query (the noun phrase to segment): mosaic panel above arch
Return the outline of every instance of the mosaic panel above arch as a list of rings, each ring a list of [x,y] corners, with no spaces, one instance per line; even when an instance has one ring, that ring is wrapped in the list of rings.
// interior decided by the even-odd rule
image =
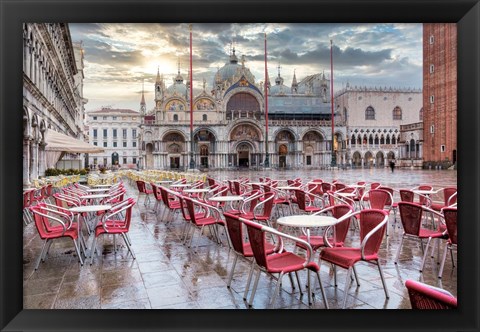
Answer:
[[[194,105],[194,110],[199,110],[203,111],[208,110],[213,110],[215,109],[215,105],[213,101],[207,98],[201,98],[197,100]]]
[[[259,140],[260,135],[259,134],[257,130],[254,126],[247,124],[243,124],[234,128],[231,133],[230,138],[232,140],[240,140],[244,139]]]
[[[186,109],[186,103],[179,99],[174,99],[169,101],[168,101],[165,107],[165,110],[168,111],[185,111]]]
[[[184,142],[184,137],[179,133],[175,132],[171,132],[171,133],[166,134],[163,139],[164,142]]]
[[[276,142],[283,141],[294,142],[295,139],[293,134],[290,131],[286,130],[282,130],[276,135],[275,140]]]

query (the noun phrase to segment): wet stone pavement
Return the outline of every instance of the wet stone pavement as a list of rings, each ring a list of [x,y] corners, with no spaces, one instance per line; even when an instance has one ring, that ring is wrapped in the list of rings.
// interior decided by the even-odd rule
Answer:
[[[24,291],[23,303],[25,309],[247,309],[243,296],[249,269],[249,263],[243,259],[238,260],[231,288],[227,288],[228,276],[235,253],[227,248],[224,232],[222,236],[223,246],[209,238],[209,229],[200,238],[197,230],[191,249],[183,244],[181,237],[185,223],[180,214],[168,225],[161,218],[161,211],[155,214],[153,196],[151,204],[144,206],[143,197],[134,208],[131,227],[129,233],[136,258],[131,257],[121,237],[117,239],[117,252],[113,252],[113,241],[110,235],[97,240],[97,248],[101,255],[96,255],[91,266],[89,260],[84,266],[80,266],[71,240],[58,240],[54,242],[45,261],[34,272],[34,266],[43,244],[33,223],[24,227],[23,243]],[[409,309],[410,305],[404,282],[408,279],[418,280],[444,289],[457,296],[457,269],[452,267],[451,259],[447,257],[442,279],[437,278],[439,266],[434,258],[428,256],[424,273],[419,272],[422,256],[421,248],[416,241],[406,240],[397,266],[393,263],[402,233],[398,214],[396,224],[391,213],[389,225],[389,236],[384,239],[379,254],[390,296],[386,300],[378,270],[374,265],[363,263],[356,264],[360,287],[353,281],[348,292],[347,309]],[[219,172],[210,174],[220,179],[247,176],[254,180],[263,175],[281,179],[300,177],[307,179],[321,178],[327,181],[337,178],[347,183],[362,180],[369,182],[378,181],[396,188],[410,188],[421,183],[431,183],[435,188],[456,185],[456,171],[423,171],[397,170],[392,174],[389,170],[375,170],[254,172]],[[333,269],[323,262],[320,273],[330,308],[340,308],[343,300],[346,271],[338,267],[338,287],[333,286]],[[274,307],[284,309],[309,309],[306,293],[301,297],[297,289],[293,290],[289,278],[285,277]],[[267,308],[274,289],[274,282],[262,272],[252,308],[260,309]],[[348,235],[346,244],[358,244],[358,230],[351,229]],[[318,287],[314,303],[310,308],[323,309],[324,305]],[[125,180],[128,196],[137,198],[137,190]],[[305,292],[305,272],[301,272],[300,277]]]

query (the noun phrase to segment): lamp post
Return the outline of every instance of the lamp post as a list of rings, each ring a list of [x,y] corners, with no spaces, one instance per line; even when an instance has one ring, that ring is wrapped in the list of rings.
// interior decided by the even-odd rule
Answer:
[[[192,24],[189,25],[190,33],[190,139],[191,143],[190,154],[190,161],[189,168],[193,170],[195,168],[194,153],[193,127],[193,82],[192,61]]]
[[[266,153],[265,158],[264,167],[267,168],[269,167],[269,160],[268,139],[268,79],[267,58],[267,42],[266,33],[264,34],[265,54],[265,89],[264,87],[265,95],[265,115],[266,127],[265,134],[265,149]]]
[[[333,83],[333,53],[332,48],[333,42],[334,41],[330,40],[330,44],[331,76],[331,83],[330,81],[331,89],[331,133],[332,137],[331,146],[331,166],[334,167],[336,166],[336,155],[334,149],[334,104]]]

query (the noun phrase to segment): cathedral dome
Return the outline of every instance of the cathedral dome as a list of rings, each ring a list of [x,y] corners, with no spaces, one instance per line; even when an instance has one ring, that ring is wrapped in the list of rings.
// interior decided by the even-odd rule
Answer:
[[[174,80],[174,83],[167,88],[166,90],[166,94],[170,96],[174,95],[181,96],[186,96],[187,91],[187,87],[183,81],[183,76],[182,76],[179,71],[178,73]]]
[[[275,80],[275,85],[270,87],[270,95],[279,95],[286,94],[290,92],[290,88],[283,84],[284,83],[284,79],[280,76],[280,72]]]
[[[242,64],[238,64],[238,59],[235,53],[235,48],[229,58],[229,62],[224,65],[223,67],[218,70],[216,74],[214,79],[213,86],[227,82],[231,84],[234,83],[234,78],[239,79],[243,75],[252,83],[254,83],[255,79],[251,73],[249,69],[244,66],[244,59],[242,59]]]

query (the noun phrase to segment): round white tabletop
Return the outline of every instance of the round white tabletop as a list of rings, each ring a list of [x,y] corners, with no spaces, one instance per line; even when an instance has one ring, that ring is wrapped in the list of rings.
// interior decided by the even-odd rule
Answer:
[[[82,199],[92,199],[105,198],[111,196],[108,194],[95,194],[91,195],[83,195],[79,197]]]
[[[160,181],[155,181],[156,184],[169,184],[173,182],[174,181],[168,180],[158,180]]]
[[[211,201],[221,202],[238,201],[243,200],[243,197],[241,196],[219,196],[217,197],[212,197],[208,199]]]
[[[345,197],[355,197],[356,195],[355,193],[341,192],[335,192],[336,195],[339,195]]]
[[[177,188],[187,187],[191,185],[189,184],[185,184],[182,183],[178,184],[173,184],[169,186],[174,187],[179,187]]]
[[[113,207],[110,205],[89,205],[85,206],[81,206],[75,207],[68,209],[72,212],[80,213],[87,212],[95,212],[107,210],[109,210]]]
[[[359,188],[363,188],[367,185],[353,184],[349,184],[348,187]]]
[[[267,184],[263,182],[250,182],[247,184],[252,185],[257,185],[261,186]]]
[[[204,193],[210,191],[210,189],[204,188],[194,188],[190,189],[186,189],[182,192],[189,193]]]
[[[110,190],[110,188],[98,188],[94,189],[87,189],[87,192],[105,192]]]
[[[415,193],[425,195],[429,195],[437,193],[437,191],[433,190],[423,190],[417,189],[412,191]]]
[[[112,186],[112,184],[96,184],[98,185],[94,185],[94,187],[103,187],[108,188]]]
[[[280,186],[276,187],[276,189],[285,190],[291,190],[300,189],[300,187],[286,186]]]
[[[281,217],[277,219],[277,223],[284,226],[297,227],[303,227],[307,228],[316,227],[325,227],[335,225],[338,221],[338,219],[330,216],[316,215],[294,215],[292,216]]]
[[[311,181],[307,183],[310,184],[320,185],[324,182]]]

